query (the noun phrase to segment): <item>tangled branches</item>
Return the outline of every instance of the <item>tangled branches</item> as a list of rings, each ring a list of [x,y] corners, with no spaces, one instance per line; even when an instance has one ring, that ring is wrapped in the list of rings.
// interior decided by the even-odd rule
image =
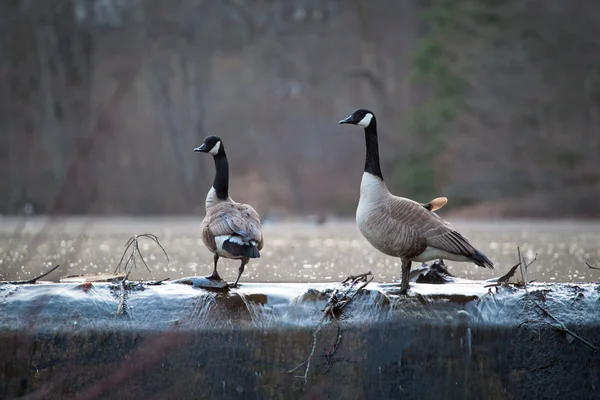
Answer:
[[[131,249],[131,252],[123,268],[126,273],[125,281],[134,268],[137,268],[136,261],[136,254],[149,272],[151,272],[139,249],[139,238],[145,237],[148,238],[157,244],[163,252],[170,266],[170,260],[166,251],[162,245],[161,245],[157,236],[152,234],[147,233],[145,234],[135,235],[126,242],[125,249],[120,260],[115,269],[114,273],[120,272],[127,252]]]
[[[342,331],[339,319],[344,308],[372,281],[374,277],[370,271],[368,272],[354,276],[350,276],[341,282],[342,288],[336,288],[332,293],[325,307],[322,311],[322,316],[313,333],[313,342],[310,354],[306,360],[294,368],[287,372],[293,373],[305,365],[304,373],[301,375],[294,375],[294,377],[302,379],[307,383],[312,360],[316,351],[317,343],[317,336],[326,320],[330,317],[337,325],[337,333],[336,338],[329,351],[321,355],[325,360],[325,369],[324,374],[328,372],[332,365],[334,356],[342,342]]]
[[[152,234],[147,233],[145,234],[135,235],[126,242],[125,249],[120,260],[115,269],[114,273],[121,272],[121,267],[127,275],[120,281],[121,289],[120,299],[116,314],[119,315],[126,311],[125,306],[125,300],[127,287],[126,282],[130,274],[134,268],[137,268],[137,258],[139,258],[148,271],[151,272],[139,248],[139,239],[144,237],[150,239],[160,247],[164,254],[169,266],[170,264],[170,260],[166,251],[162,245],[161,245],[157,236]],[[128,251],[131,251],[124,265],[123,262]]]
[[[563,322],[559,320],[532,298],[528,290],[526,280],[528,275],[527,272],[527,268],[537,259],[537,255],[530,263],[526,263],[524,258],[521,258],[520,249],[518,249],[519,263],[524,283],[523,287],[526,293],[528,299],[539,311],[542,317],[548,317],[552,322],[547,321],[542,318],[541,322],[545,323],[557,331],[571,336],[572,338],[581,342],[592,349],[598,352],[598,348],[580,336],[568,329]]]
[[[518,267],[521,273],[521,280],[512,284],[513,287],[524,289],[526,294],[527,301],[531,303],[539,313],[541,318],[534,321],[525,321],[518,326],[520,326],[528,322],[540,322],[548,325],[557,331],[565,334],[576,340],[577,340],[596,351],[598,348],[580,336],[568,329],[565,324],[553,315],[532,297],[527,286],[535,280],[528,280],[528,267],[537,260],[537,253],[532,261],[527,262],[521,254],[520,248],[517,247],[518,263],[513,266],[507,274],[497,279],[495,283],[484,286],[487,287],[496,287],[509,285],[509,280],[515,273]],[[595,269],[593,267],[586,263],[590,268]],[[550,319],[549,322],[546,318]]]

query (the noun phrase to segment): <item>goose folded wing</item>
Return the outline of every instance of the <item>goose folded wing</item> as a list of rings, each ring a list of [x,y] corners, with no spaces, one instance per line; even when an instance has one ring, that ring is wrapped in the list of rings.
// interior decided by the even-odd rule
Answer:
[[[462,255],[468,257],[475,256],[476,250],[469,242],[469,241],[456,231],[445,221],[439,217],[437,218],[432,218],[424,219],[418,228],[419,235],[427,240],[427,245],[457,255]]]
[[[471,257],[475,255],[476,250],[461,234],[445,226],[441,227],[441,228],[426,232],[425,235],[429,246],[443,250],[453,254],[466,256],[467,257]]]
[[[260,221],[257,212],[249,206],[243,207],[232,207],[227,210],[219,212],[209,224],[209,228],[213,236],[237,234],[247,240],[255,240],[261,249],[262,245],[262,233]]]
[[[412,251],[405,249],[407,255],[418,255],[428,246],[436,248],[458,255],[463,255],[469,257],[475,254],[475,250],[466,239],[452,228],[449,224],[436,214],[423,207],[420,203],[414,202],[411,200],[400,198],[395,198],[390,209],[392,217],[406,227],[405,232],[403,232],[404,242],[411,245]]]

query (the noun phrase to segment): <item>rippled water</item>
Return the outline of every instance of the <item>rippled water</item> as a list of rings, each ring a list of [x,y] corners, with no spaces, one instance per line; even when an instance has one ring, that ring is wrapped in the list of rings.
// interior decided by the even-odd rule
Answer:
[[[26,279],[37,275],[51,265],[60,264],[61,268],[49,276],[50,281],[69,274],[94,273],[112,271],[118,262],[128,238],[135,234],[152,233],[157,235],[170,256],[172,265],[168,265],[161,250],[149,240],[141,241],[140,248],[153,273],[138,267],[131,279],[158,279],[210,274],[212,267],[212,256],[202,243],[199,234],[200,218],[65,218],[52,221],[41,218],[28,219],[0,218],[0,280]],[[352,220],[326,222],[321,225],[299,222],[272,223],[264,225],[265,243],[261,258],[250,261],[240,282],[275,282],[338,281],[349,275],[372,270],[376,281],[388,282],[400,279],[400,262],[373,249],[360,234]],[[566,222],[532,222],[526,221],[474,222],[452,221],[454,226],[495,262],[497,271],[489,271],[468,263],[449,263],[451,272],[462,278],[486,279],[501,275],[516,262],[518,245],[527,259],[532,259],[538,252],[538,260],[530,267],[529,278],[547,282],[600,281],[600,271],[588,269],[586,262],[600,267],[600,223]],[[231,260],[220,259],[219,272],[224,279],[232,281],[235,277],[239,263]]]

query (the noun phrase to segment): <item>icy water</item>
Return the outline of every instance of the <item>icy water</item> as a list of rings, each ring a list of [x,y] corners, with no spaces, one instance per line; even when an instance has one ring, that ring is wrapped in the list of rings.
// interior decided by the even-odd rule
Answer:
[[[153,272],[138,267],[130,279],[173,279],[193,275],[208,275],[212,268],[212,256],[201,242],[199,229],[201,218],[196,217],[154,218],[63,218],[52,220],[41,218],[0,218],[0,280],[29,279],[57,263],[62,266],[46,279],[56,281],[62,276],[74,274],[112,272],[121,257],[127,239],[134,234],[151,233],[156,234],[170,256],[171,265],[167,264],[161,249],[149,240],[141,239],[140,249]],[[349,275],[372,271],[379,282],[392,282],[400,279],[400,262],[373,249],[360,234],[353,220],[340,220],[319,225],[301,221],[295,222],[268,223],[264,225],[265,245],[260,259],[251,260],[240,282],[316,282],[339,281]],[[600,271],[589,269],[585,263],[600,266],[600,223],[508,221],[478,222],[452,221],[452,225],[495,262],[496,271],[489,271],[468,263],[450,262],[450,271],[459,277],[471,279],[487,279],[501,275],[516,263],[518,245],[526,259],[532,259],[538,252],[538,260],[530,267],[529,278],[542,282],[583,282],[600,280]],[[220,259],[219,272],[224,279],[232,281],[235,277],[239,263],[231,260]]]

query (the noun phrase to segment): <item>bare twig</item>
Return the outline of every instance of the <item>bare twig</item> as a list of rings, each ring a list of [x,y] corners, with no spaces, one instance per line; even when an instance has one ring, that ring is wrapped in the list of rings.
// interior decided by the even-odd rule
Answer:
[[[362,280],[366,279],[367,276],[372,275],[371,271],[365,273],[356,275],[355,276],[351,275],[347,277],[344,281],[340,282],[343,284],[347,283],[350,281],[355,281]]]
[[[507,273],[495,279],[493,278],[486,281],[489,282],[493,282],[493,284],[483,286],[485,287],[498,286],[502,284],[503,283],[507,282],[514,276],[517,269],[521,264],[520,260],[519,262],[512,267],[510,269]]]
[[[374,278],[370,271],[366,273],[348,277],[340,283],[345,289],[337,289],[333,290],[328,302],[322,312],[322,316],[313,333],[313,343],[310,354],[306,360],[294,368],[288,371],[288,373],[293,373],[303,366],[306,366],[303,375],[294,375],[294,377],[303,379],[307,383],[309,373],[312,359],[315,353],[317,344],[317,335],[328,316],[337,323],[338,331],[335,342],[331,347],[330,351],[322,355],[325,359],[326,368],[325,373],[330,370],[333,360],[333,356],[337,351],[341,343],[342,337],[342,332],[338,317],[342,311]],[[355,289],[355,285],[360,282],[363,283]]]
[[[139,249],[139,238],[145,237],[153,241],[160,247],[164,254],[169,266],[170,264],[170,260],[168,255],[166,251],[162,245],[161,245],[157,236],[149,233],[135,235],[126,242],[125,249],[119,262],[116,267],[114,272],[120,272],[125,256],[130,248],[132,248],[132,251],[123,268],[127,275],[125,279],[127,279],[133,268],[137,267],[136,260],[136,254],[141,259],[145,267],[146,267],[150,273],[151,271],[144,259]],[[126,267],[131,266],[128,268]]]
[[[559,320],[551,314],[534,300],[530,298],[533,304],[542,311],[544,315],[545,315],[552,319],[556,324],[553,324],[547,321],[543,321],[555,329],[571,336],[596,351],[598,351],[598,348],[580,336],[576,334],[570,330]]]
[[[528,299],[536,308],[540,310],[543,315],[548,317],[554,321],[554,324],[547,321],[541,321],[549,325],[553,328],[559,331],[570,335],[584,344],[597,352],[598,348],[586,340],[581,337],[570,330],[559,320],[532,298],[527,288],[527,269],[531,264],[537,260],[537,254],[531,262],[527,263],[525,262],[524,258],[521,258],[519,247],[518,250],[519,260],[521,267],[522,276],[524,276],[524,289],[526,293]]]
[[[320,320],[316,328],[313,333],[313,343],[309,357],[305,361],[294,368],[287,373],[293,373],[306,364],[305,372],[301,375],[294,375],[294,377],[304,379],[306,385],[307,381],[308,375],[310,369],[311,361],[316,349],[317,341],[317,334],[321,329],[322,325],[326,318],[327,314],[324,314]]]
[[[164,282],[170,280],[170,277],[155,281],[149,281],[145,282],[145,284],[151,286],[160,285]]]
[[[521,257],[520,247],[518,247],[517,250],[518,254],[519,264],[521,272],[523,285],[526,289],[528,281],[528,267],[536,261],[538,256],[538,253],[536,253],[534,259],[528,263],[525,261],[524,257]]]
[[[372,275],[370,279],[366,279],[367,274],[364,275],[364,276],[364,283],[359,287],[356,290],[348,299],[347,297],[347,293],[344,293],[344,294],[343,298],[347,298],[346,300],[338,301],[337,306],[338,307],[335,307],[333,311],[340,311],[348,305],[356,296],[356,295],[370,283],[371,283],[374,278]],[[360,280],[353,280],[352,285],[353,285]],[[370,271],[368,274],[371,274]]]
[[[12,281],[0,282],[0,284],[11,284],[15,285],[20,284],[34,284],[40,279],[48,275],[54,271],[59,268],[59,265],[56,265],[46,272],[40,275],[28,280]]]
[[[342,330],[338,320],[336,319],[337,325],[337,339],[328,352],[322,355],[325,360],[325,364],[326,368],[323,374],[326,374],[330,369],[333,363],[333,357],[337,351],[341,343],[342,339]]]
[[[126,312],[126,307],[125,300],[126,288],[125,283],[123,280],[121,283],[122,286],[121,291],[119,298],[119,303],[117,307],[116,316],[120,315],[125,312]]]
[[[120,260],[115,269],[115,273],[120,271],[122,267],[126,275],[121,281],[121,287],[120,300],[117,309],[117,315],[119,315],[126,311],[126,282],[130,274],[134,268],[137,268],[136,255],[138,256],[148,271],[151,272],[151,271],[141,253],[139,247],[139,238],[145,237],[156,243],[162,250],[166,258],[169,266],[170,264],[170,260],[166,251],[160,243],[158,238],[156,235],[145,233],[146,234],[134,235],[133,237],[129,238],[125,245],[125,249]],[[131,248],[131,252],[124,266],[123,262],[127,253]]]
[[[597,267],[590,265],[587,261],[586,264],[590,269],[596,270],[600,270],[600,267]]]
[[[522,260],[521,256],[520,247],[517,247],[518,259],[518,261],[522,278],[522,282],[526,283],[525,277],[524,274]]]

